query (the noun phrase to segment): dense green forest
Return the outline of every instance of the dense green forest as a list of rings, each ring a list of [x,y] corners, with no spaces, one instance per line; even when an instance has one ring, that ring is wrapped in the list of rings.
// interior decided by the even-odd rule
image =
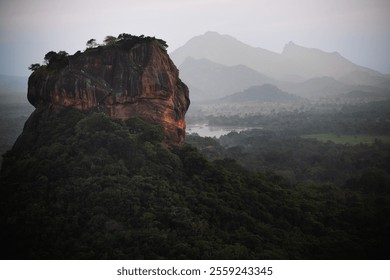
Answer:
[[[385,101],[364,103],[355,105],[351,104],[338,104],[334,103],[316,104],[301,110],[295,110],[291,111],[287,110],[278,111],[272,114],[250,114],[244,116],[232,115],[228,116],[220,115],[211,115],[203,117],[203,121],[207,120],[208,124],[214,126],[262,127],[264,130],[277,131],[291,135],[298,135],[320,133],[328,133],[356,135],[357,134],[367,134],[390,135],[390,100]]]
[[[261,169],[254,166],[265,166],[259,158],[252,159],[244,153],[247,148],[262,150],[267,140],[275,147],[268,156],[274,162],[297,159],[295,154],[288,154],[289,139],[277,142],[272,133],[253,131],[248,134],[232,134],[218,142],[212,138],[188,137],[189,145],[168,147],[162,143],[162,129],[137,118],[124,121],[113,120],[101,113],[82,113],[73,109],[65,109],[59,113],[37,109],[26,124],[23,135],[18,140],[13,149],[5,154],[1,173],[0,198],[2,259],[323,259],[388,259],[390,246],[388,241],[390,204],[388,167],[385,156],[389,148],[383,142],[372,146],[373,151],[382,149],[381,161],[371,172],[334,181],[302,177],[306,172],[294,172],[294,180],[280,173],[280,164]],[[332,149],[342,149],[325,143],[317,153],[322,155]],[[320,144],[312,140],[294,138],[298,144],[305,141],[317,149]],[[227,144],[233,137],[243,137],[241,146]],[[356,161],[352,150],[349,161]],[[199,150],[208,155],[208,160]]]
[[[233,158],[246,168],[253,171],[268,172],[274,172],[286,178],[293,183],[306,183],[317,182],[341,185],[358,181],[364,177],[370,176],[377,179],[369,183],[367,188],[376,188],[379,181],[384,188],[390,188],[390,101],[352,105],[330,105],[306,111],[288,111],[267,115],[257,115],[241,117],[237,116],[208,116],[209,124],[214,124],[246,127],[256,126],[262,128],[248,130],[238,133],[234,131],[217,139],[200,137],[196,135],[187,136],[187,142],[197,147],[204,155],[210,159]]]
[[[0,91],[0,155],[3,155],[6,151],[10,150],[23,129],[24,124],[33,110],[33,108],[30,104],[24,103],[18,103],[14,102],[7,104],[8,103],[3,103],[1,97],[3,97]],[[1,166],[1,159],[0,161],[0,168]],[[24,99],[26,97],[23,95]]]
[[[375,180],[368,182],[367,188],[386,188],[390,191],[390,144],[376,139],[372,144],[359,144],[355,145],[343,144],[336,144],[330,141],[324,142],[272,131],[252,130],[239,133],[233,132],[222,137],[218,140],[209,137],[205,138],[194,135],[188,136],[186,141],[199,148],[201,153],[210,159],[232,158],[249,170],[261,172],[272,172],[284,177],[293,183],[308,183],[317,182],[343,185],[350,181],[360,180],[361,177],[370,176]],[[383,182],[378,185],[379,180]]]

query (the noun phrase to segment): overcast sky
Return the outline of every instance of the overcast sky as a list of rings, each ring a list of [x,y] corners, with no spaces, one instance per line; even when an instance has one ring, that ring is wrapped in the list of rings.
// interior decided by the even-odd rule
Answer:
[[[32,63],[41,63],[45,54],[52,50],[56,51],[63,50],[71,54],[79,50],[84,50],[86,41],[94,37],[100,43],[107,34],[116,36],[121,33],[154,36],[166,40],[169,46],[168,51],[171,52],[184,44],[191,38],[209,31],[216,31],[222,34],[228,34],[250,45],[263,48],[280,53],[287,42],[292,41],[299,45],[316,48],[331,52],[336,51],[353,62],[386,73],[390,73],[390,0],[384,0],[65,0],[0,0],[0,74],[29,76],[30,72],[26,68]]]

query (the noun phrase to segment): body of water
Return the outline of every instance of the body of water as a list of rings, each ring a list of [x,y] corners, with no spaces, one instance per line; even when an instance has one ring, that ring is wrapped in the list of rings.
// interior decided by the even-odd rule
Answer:
[[[188,134],[196,133],[197,134],[202,137],[214,137],[218,138],[223,135],[226,135],[231,132],[239,132],[252,129],[255,129],[255,127],[226,127],[214,126],[210,126],[207,124],[190,124],[192,125],[187,125],[186,132]],[[260,129],[262,128],[256,127],[256,129]]]

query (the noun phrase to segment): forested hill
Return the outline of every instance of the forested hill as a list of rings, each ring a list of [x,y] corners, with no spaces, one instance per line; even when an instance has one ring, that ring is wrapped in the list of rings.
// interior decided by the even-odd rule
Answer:
[[[261,86],[253,86],[241,92],[230,95],[220,99],[219,102],[233,103],[258,102],[265,102],[284,103],[295,102],[304,100],[303,98],[290,94],[281,90],[275,86],[269,84],[265,84]]]
[[[275,175],[249,172],[232,160],[207,161],[195,148],[187,145],[168,148],[162,143],[163,135],[161,128],[139,119],[114,120],[101,113],[86,114],[69,107],[56,114],[48,109],[40,111],[26,123],[24,131],[14,148],[4,156],[0,185],[1,259],[235,259],[368,259],[389,258],[388,233],[388,217],[385,210],[388,196],[362,192],[323,184],[294,185]]]

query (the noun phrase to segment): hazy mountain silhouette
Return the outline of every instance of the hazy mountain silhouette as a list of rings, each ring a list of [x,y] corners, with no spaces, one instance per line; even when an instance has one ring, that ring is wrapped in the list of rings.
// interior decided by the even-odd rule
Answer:
[[[187,57],[185,61],[181,65],[180,70],[180,74],[183,81],[188,84],[191,90],[191,98],[193,101],[204,100],[209,100],[218,98],[241,91],[252,85],[261,85],[267,83],[274,83],[274,80],[248,67],[243,65],[227,66],[215,63],[205,58],[199,59],[195,59],[191,57]]]
[[[329,76],[330,77],[338,78],[349,73],[357,71],[381,75],[380,73],[371,69],[357,65],[346,59],[336,52],[325,52],[321,50],[313,48],[308,48],[297,45],[292,42],[286,44],[281,55],[293,61],[296,66],[296,70],[301,76],[305,73],[310,73],[308,78],[313,77]]]
[[[236,93],[223,98],[218,100],[221,102],[228,103],[258,102],[265,102],[284,103],[288,103],[296,101],[301,101],[303,98],[293,95],[283,91],[277,87],[273,85],[269,84],[265,84],[261,86],[253,86],[241,92]]]
[[[338,52],[326,52],[318,49],[302,47],[291,42],[286,45],[282,53],[278,53],[259,48],[252,47],[228,35],[222,35],[216,32],[208,32],[202,35],[191,38],[187,43],[170,54],[171,57],[178,67],[185,61],[187,57],[192,57],[198,59],[205,58],[213,62],[227,66],[244,65],[272,78],[286,81],[297,82],[302,82],[310,78],[326,76],[332,77],[337,79],[355,72],[365,73],[365,75],[381,77],[382,81],[381,84],[389,81],[389,77],[371,69],[357,65],[343,57]]]
[[[180,70],[180,65],[184,62],[187,57],[192,57],[197,59],[204,58],[208,59],[213,62],[228,66],[244,65],[253,69],[265,75],[275,78],[280,78],[282,77],[288,79],[287,76],[294,72],[295,64],[279,54],[260,48],[255,48],[244,43],[228,35],[222,35],[216,32],[208,32],[203,35],[197,36],[191,39],[183,46],[171,53],[170,56]]]
[[[367,93],[366,98],[371,94],[374,99],[378,98],[380,96],[385,97],[389,96],[389,89],[387,88],[376,86],[360,84],[360,85],[349,84],[328,76],[324,76],[322,77],[317,77],[309,79],[303,82],[298,83],[284,82],[277,82],[276,85],[283,90],[296,95],[304,97],[332,97],[337,96],[344,95],[350,92],[363,92]]]
[[[355,85],[366,85],[389,89],[390,87],[390,75],[385,75],[381,74],[362,71],[353,71],[341,77],[340,78],[339,80],[345,83]]]
[[[291,93],[301,96],[308,97],[318,97],[322,96],[323,97],[336,95],[344,93],[353,90],[353,87],[345,84],[339,81],[332,77],[326,76],[321,77],[317,77],[309,79],[303,82],[297,83],[291,83],[279,84],[280,88]]]

